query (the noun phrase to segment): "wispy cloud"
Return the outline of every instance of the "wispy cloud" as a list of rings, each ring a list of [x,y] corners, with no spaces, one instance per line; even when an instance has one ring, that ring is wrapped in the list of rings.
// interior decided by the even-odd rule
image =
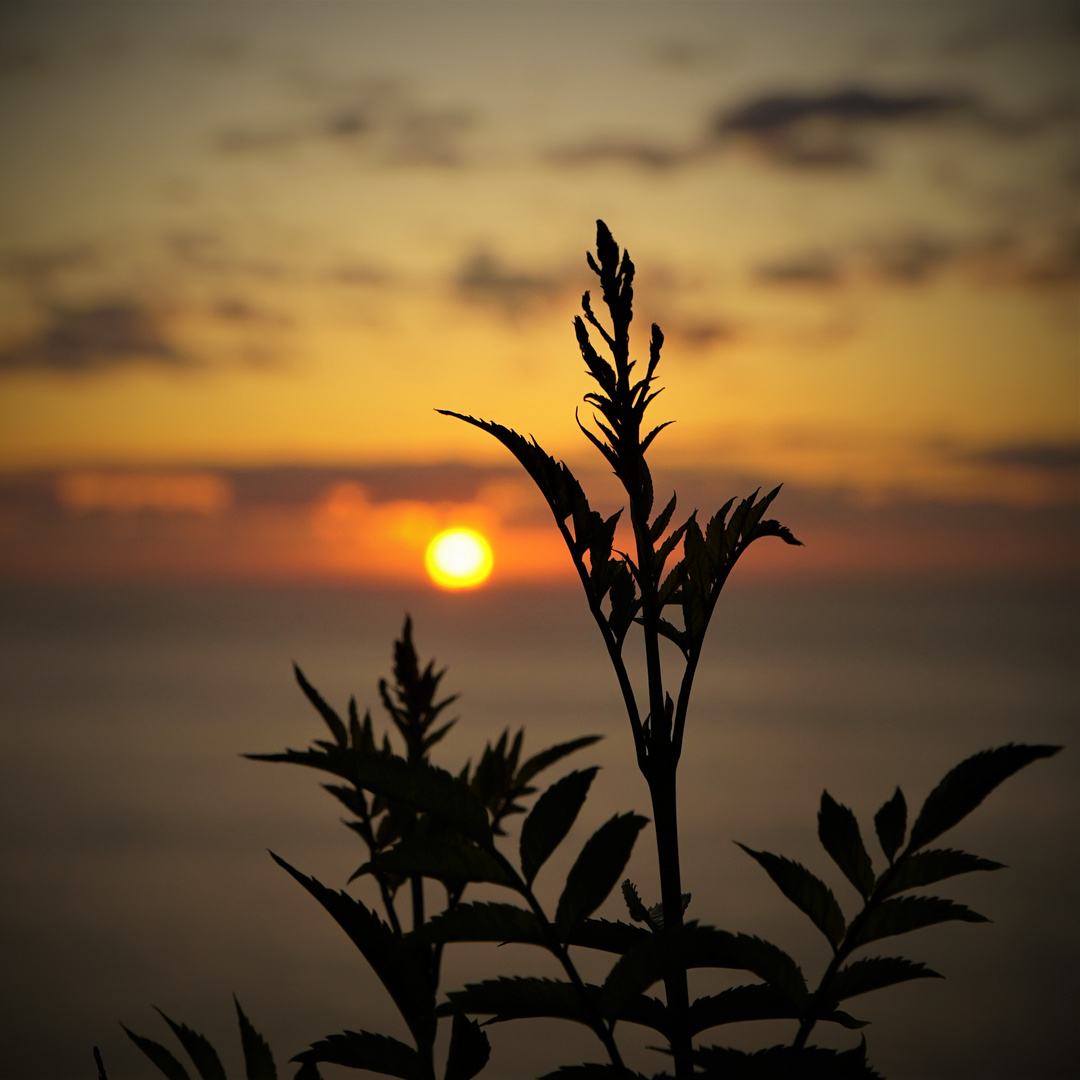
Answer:
[[[87,374],[139,363],[175,368],[190,366],[194,361],[167,338],[158,315],[137,300],[119,299],[81,307],[57,308],[48,311],[44,323],[38,330],[0,350],[0,372],[44,372],[67,376]]]
[[[535,267],[521,268],[511,267],[490,252],[482,249],[467,257],[455,275],[454,286],[458,295],[468,301],[488,305],[509,318],[515,318],[539,306],[548,304],[565,290],[569,282],[567,276]]]

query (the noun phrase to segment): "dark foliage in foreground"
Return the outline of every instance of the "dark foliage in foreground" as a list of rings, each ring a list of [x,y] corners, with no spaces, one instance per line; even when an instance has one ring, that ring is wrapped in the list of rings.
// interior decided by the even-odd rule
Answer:
[[[975,754],[950,771],[925,800],[909,829],[906,799],[899,788],[873,818],[883,862],[876,871],[853,812],[823,792],[817,830],[824,850],[857,894],[856,908],[846,915],[830,886],[807,867],[782,856],[739,844],[826,938],[834,956],[812,989],[797,961],[773,943],[683,918],[691,897],[682,889],[675,787],[693,683],[705,636],[727,578],[748,545],[768,536],[798,546],[790,530],[765,515],[780,490],[731,500],[701,523],[696,510],[678,522],[675,495],[657,513],[646,452],[666,424],[648,427],[644,416],[653,399],[663,336],[654,324],[643,371],[630,358],[634,265],[600,222],[590,266],[599,278],[608,324],[596,317],[588,292],[575,326],[579,348],[596,389],[584,398],[597,411],[596,430],[581,427],[624,487],[629,513],[598,514],[568,467],[545,453],[538,443],[494,422],[449,413],[497,438],[532,476],[554,515],[614,669],[643,776],[649,787],[661,885],[661,899],[647,906],[630,880],[621,881],[628,921],[593,918],[620,880],[646,817],[618,813],[592,833],[568,873],[554,911],[544,910],[533,884],[582,811],[597,768],[573,770],[535,797],[540,773],[597,739],[588,735],[523,758],[523,731],[503,736],[456,776],[432,763],[429,752],[454,726],[441,717],[454,698],[438,698],[444,672],[419,664],[408,619],[395,649],[393,683],[381,682],[378,691],[404,752],[350,701],[343,719],[296,668],[300,687],[330,732],[305,750],[251,756],[257,760],[306,765],[332,777],[324,786],[353,816],[346,823],[366,846],[366,858],[349,880],[371,879],[383,913],[273,857],[339,924],[379,978],[406,1023],[412,1042],[364,1030],[329,1035],[295,1056],[298,1080],[315,1078],[324,1062],[411,1080],[471,1080],[489,1061],[488,1025],[535,1017],[570,1020],[591,1030],[606,1061],[561,1067],[548,1080],[639,1077],[624,1065],[616,1036],[620,1022],[655,1031],[679,1080],[693,1076],[745,1080],[840,1080],[879,1077],[867,1061],[865,1040],[841,1052],[808,1044],[819,1022],[857,1030],[866,1024],[840,1006],[863,994],[907,981],[941,977],[923,964],[897,955],[854,955],[885,940],[938,923],[988,921],[961,903],[915,891],[965,873],[1001,869],[999,862],[934,844],[1009,776],[1060,747],[1009,745]],[[563,978],[499,977],[440,994],[440,963],[446,946],[473,942],[526,943],[552,954]],[[725,1025],[765,1019],[791,1021],[792,1043],[751,1052],[694,1044],[698,1035]],[[226,1080],[217,1054],[203,1037],[163,1015],[204,1080]],[[248,1080],[276,1079],[273,1056],[237,1005]],[[725,969],[742,981],[719,993],[689,1001],[688,969]],[[633,626],[640,629],[648,691],[638,700],[624,654]],[[127,1032],[169,1080],[189,1075],[163,1045]],[[608,955],[611,963],[601,983],[586,983],[574,959],[581,948]],[[468,887],[481,882],[506,890],[506,902],[466,901]],[[682,666],[673,683],[665,675],[659,639],[674,643]],[[523,814],[514,858],[498,846],[514,816]],[[449,1053],[436,1062],[436,1034],[443,1019],[450,1023]],[[438,911],[428,907],[428,887],[442,891]],[[589,334],[597,334],[609,355],[598,352]],[[617,546],[622,524],[630,553]],[[663,1000],[649,993],[662,983]]]

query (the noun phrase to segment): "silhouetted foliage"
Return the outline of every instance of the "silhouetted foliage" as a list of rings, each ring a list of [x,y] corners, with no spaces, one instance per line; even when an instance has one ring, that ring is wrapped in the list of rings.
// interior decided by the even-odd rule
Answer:
[[[853,997],[910,980],[941,977],[923,964],[900,956],[851,956],[880,940],[946,921],[985,922],[984,916],[946,898],[906,893],[960,874],[1002,865],[961,851],[926,847],[964,818],[1006,777],[1060,747],[1011,745],[979,753],[952,769],[926,799],[908,834],[906,801],[899,788],[873,818],[885,865],[877,873],[853,811],[823,792],[817,821],[820,843],[859,898],[849,919],[831,887],[807,867],[785,857],[739,844],[826,938],[834,955],[813,990],[796,960],[771,942],[684,919],[691,894],[683,892],[676,813],[676,781],[691,693],[705,636],[727,578],[748,546],[766,536],[799,545],[788,528],[765,516],[780,490],[730,500],[700,524],[697,510],[678,522],[674,493],[657,514],[646,453],[667,423],[647,425],[664,335],[654,324],[643,370],[630,357],[634,264],[599,221],[596,252],[587,261],[599,279],[608,325],[596,316],[587,291],[575,327],[579,349],[597,389],[587,394],[596,429],[578,424],[621,482],[628,505],[608,518],[595,511],[572,471],[529,438],[491,421],[447,412],[497,438],[527,470],[548,503],[570,555],[616,675],[642,774],[650,789],[662,897],[648,906],[628,878],[621,885],[630,922],[592,917],[620,881],[646,817],[617,813],[586,841],[568,873],[553,914],[546,911],[533,891],[536,880],[579,817],[598,769],[592,767],[567,773],[528,806],[538,774],[598,739],[582,736],[522,760],[523,732],[504,734],[456,776],[432,763],[430,753],[456,722],[441,719],[454,697],[439,697],[444,671],[419,664],[408,619],[394,649],[393,682],[380,681],[379,694],[404,753],[350,700],[343,719],[296,667],[296,680],[332,736],[301,750],[249,756],[256,760],[306,765],[335,778],[324,786],[353,816],[346,824],[363,840],[368,856],[348,880],[371,878],[381,899],[383,916],[346,891],[331,889],[274,855],[275,859],[340,925],[383,984],[409,1029],[412,1044],[368,1030],[330,1034],[295,1056],[298,1080],[314,1080],[323,1062],[414,1080],[469,1080],[485,1067],[491,1050],[484,1025],[538,1017],[571,1020],[592,1030],[608,1060],[561,1067],[548,1080],[642,1077],[624,1066],[616,1037],[619,1022],[650,1028],[665,1042],[677,1078],[806,1080],[879,1077],[866,1060],[865,1039],[845,1051],[809,1046],[807,1040],[821,1021],[856,1030],[866,1025],[839,1007]],[[531,944],[553,955],[565,978],[502,976],[451,990],[440,1001],[440,965],[445,946],[475,942]],[[791,1044],[749,1052],[692,1041],[705,1030],[756,1020],[791,1020],[795,1031]],[[701,968],[741,971],[754,980],[690,1002],[686,971]],[[218,1056],[204,1038],[165,1017],[204,1080],[225,1080]],[[271,1051],[237,1007],[249,1080],[276,1076]],[[601,983],[585,983],[570,950],[582,948],[609,955],[611,964]],[[187,1072],[164,1046],[128,1033],[169,1080],[183,1080]],[[632,627],[639,627],[648,687],[639,701],[625,657]],[[465,902],[468,885],[483,882],[508,890],[511,902]],[[524,813],[514,862],[497,846],[511,817]],[[437,1071],[434,1051],[438,1024],[452,1019],[446,1065]],[[673,642],[682,657],[674,680],[661,662],[660,638]],[[425,882],[441,885],[445,899],[437,912],[428,912]],[[615,536],[625,515],[632,551],[620,551]],[[412,914],[408,929],[396,904],[404,888]],[[664,1000],[648,992],[662,982]]]

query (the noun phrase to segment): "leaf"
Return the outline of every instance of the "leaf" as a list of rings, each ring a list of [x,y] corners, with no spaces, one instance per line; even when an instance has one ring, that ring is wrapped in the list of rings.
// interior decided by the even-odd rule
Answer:
[[[425,1080],[427,1074],[423,1059],[416,1049],[394,1038],[366,1031],[347,1031],[327,1036],[291,1060],[311,1064],[321,1062],[370,1071],[400,1078],[400,1080]]]
[[[1037,759],[1051,757],[1060,751],[1060,745],[1008,745],[981,752],[965,760],[949,772],[927,798],[912,828],[907,851],[912,852],[922,847],[955,825],[980,804],[990,792],[1011,775]]]
[[[943,978],[940,974],[921,963],[914,962],[901,957],[872,957],[858,960],[840,969],[824,989],[824,995],[836,1002],[884,987],[920,978]]]
[[[689,1034],[693,1036],[709,1028],[730,1023],[769,1019],[793,1019],[798,1017],[798,1012],[787,997],[768,984],[759,983],[733,987],[718,994],[697,999],[690,1006],[688,1017]]]
[[[986,918],[963,905],[938,897],[909,897],[888,899],[871,910],[867,918],[858,925],[850,935],[847,943],[850,950],[878,939],[908,932],[927,926],[947,921],[988,922]]]
[[[472,1080],[486,1065],[490,1056],[490,1044],[486,1035],[475,1021],[470,1021],[461,1013],[454,1014],[447,1065],[445,1073],[445,1080]]]
[[[245,1062],[247,1080],[277,1080],[276,1066],[269,1045],[244,1014],[238,1000],[234,994],[234,1003],[237,1013]]]
[[[651,922],[649,912],[642,901],[635,885],[629,879],[625,879],[621,886],[625,903],[632,919],[636,922],[642,922],[654,929]]]
[[[928,849],[903,858],[897,863],[893,872],[884,876],[879,896],[890,896],[908,889],[930,884],[960,874],[981,870],[988,871],[1003,868],[1004,864],[952,849]]]
[[[121,1025],[124,1031],[135,1044],[169,1080],[190,1080],[186,1071],[179,1061],[163,1046],[152,1040],[138,1035]]]
[[[315,688],[309,683],[299,666],[294,663],[294,673],[297,681],[305,695],[321,716],[333,735],[339,747],[345,749],[348,745],[348,736],[344,724],[334,709],[326,702]]]
[[[898,786],[893,796],[883,805],[874,818],[876,832],[883,852],[890,864],[903,842],[906,831],[906,823],[907,815],[906,802],[901,790]]]
[[[541,924],[532,912],[514,905],[501,903],[476,902],[472,903],[461,903],[434,916],[410,936],[416,941],[428,943],[473,942],[513,942],[543,945],[545,941]]]
[[[226,1075],[220,1059],[210,1042],[203,1036],[184,1025],[174,1022],[162,1010],[156,1009],[170,1027],[185,1049],[203,1080],[226,1080]]]
[[[431,980],[430,966],[427,948],[395,935],[385,923],[362,903],[346,893],[328,889],[316,880],[305,876],[271,852],[273,859],[311,893],[342,927],[370,965],[392,998],[409,1027],[418,1045],[430,1045],[435,1036],[434,1000],[435,990]]]
[[[795,1009],[801,1009],[808,998],[804,977],[795,962],[777,946],[755,937],[723,931],[689,922],[678,928],[647,935],[641,943],[623,956],[610,971],[603,987],[601,1006],[604,1015],[610,1019],[618,1015],[624,1003],[675,971],[688,968],[715,967],[750,971],[771,985],[789,1001]]]
[[[875,880],[871,861],[864,847],[858,824],[851,810],[832,799],[828,792],[823,791],[818,818],[818,830],[821,843],[851,883],[865,900],[873,891]]]
[[[469,882],[488,882],[516,889],[520,886],[512,872],[490,852],[467,844],[425,836],[413,836],[380,853],[353,874],[353,878],[369,872],[399,874],[405,876],[422,875],[457,886]]]
[[[520,852],[522,872],[525,881],[531,885],[541,867],[566,836],[579,813],[598,768],[594,767],[585,770],[573,772],[550,787],[538,800],[522,825],[520,837]]]
[[[774,1046],[755,1052],[747,1052],[727,1047],[700,1047],[693,1051],[694,1062],[705,1069],[704,1077],[723,1077],[727,1080],[883,1080],[865,1061],[865,1043],[846,1051],[838,1051],[817,1046],[797,1048],[785,1045]]]
[[[620,1068],[609,1063],[584,1063],[579,1065],[562,1066],[553,1072],[545,1074],[538,1080],[648,1080],[643,1074],[630,1072],[625,1068]]]
[[[737,845],[761,865],[787,898],[804,912],[825,936],[836,950],[843,939],[846,928],[844,916],[832,892],[827,885],[799,863],[765,852],[756,851],[741,844]]]
[[[566,885],[559,899],[555,921],[557,932],[564,941],[577,924],[591,914],[607,897],[619,879],[631,853],[639,831],[647,823],[647,819],[634,813],[615,816],[597,830],[584,846],[568,876]]]
[[[98,1080],[108,1080],[107,1074],[99,1048],[95,1045],[93,1048],[93,1056],[98,1073]]]
[[[439,1006],[438,1012],[442,1016],[454,1011],[473,1014],[492,1014],[492,1022],[502,1022],[514,1019],[542,1017],[570,1020],[590,1025],[589,1013],[576,988],[570,982],[540,978],[504,977],[467,985],[463,990],[448,992],[448,1004]]]
[[[649,937],[650,931],[623,922],[600,919],[585,919],[572,930],[565,943],[621,955],[633,948]]]
[[[400,757],[380,754],[354,754],[352,758],[354,782],[377,794],[403,802],[447,822],[468,836],[482,843],[490,842],[491,831],[486,810],[469,788],[450,773],[425,762],[409,762]]]
[[[551,747],[535,755],[522,764],[514,779],[515,785],[524,785],[539,773],[565,756],[587,746],[597,742],[604,736],[585,736],[560,744]]]
[[[669,522],[676,507],[677,501],[677,495],[673,493],[672,498],[666,506],[657,516],[650,527],[649,533],[651,542],[655,544],[663,533]]]

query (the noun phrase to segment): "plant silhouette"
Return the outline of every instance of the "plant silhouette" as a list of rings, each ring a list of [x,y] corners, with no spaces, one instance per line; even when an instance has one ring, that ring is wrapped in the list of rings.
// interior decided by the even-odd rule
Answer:
[[[312,1080],[324,1062],[412,1080],[468,1080],[484,1069],[490,1053],[485,1025],[535,1016],[575,1021],[591,1030],[605,1061],[563,1066],[548,1079],[641,1078],[622,1059],[616,1035],[620,1022],[645,1026],[662,1038],[676,1078],[877,1078],[867,1059],[865,1039],[841,1052],[809,1044],[820,1022],[854,1030],[866,1025],[839,1006],[864,993],[938,973],[903,956],[852,956],[881,940],[947,921],[983,922],[985,917],[949,899],[911,892],[961,874],[1000,869],[1001,864],[958,850],[930,847],[1011,774],[1061,747],[1008,745],[976,754],[951,770],[927,797],[909,830],[905,797],[898,788],[873,818],[885,865],[876,873],[853,812],[823,792],[818,817],[818,838],[862,903],[848,919],[827,883],[797,861],[739,844],[826,938],[834,955],[812,991],[797,961],[771,942],[688,920],[679,849],[676,781],[693,686],[706,632],[731,571],[749,545],[766,536],[800,544],[786,527],[765,515],[780,490],[730,500],[700,524],[697,511],[677,522],[675,495],[657,512],[646,453],[667,424],[647,424],[664,337],[654,324],[644,367],[630,359],[634,264],[600,221],[589,265],[599,279],[607,325],[596,315],[587,291],[575,327],[578,345],[596,389],[584,397],[598,415],[582,431],[610,466],[625,492],[631,552],[615,547],[623,510],[606,518],[593,509],[573,473],[530,438],[488,420],[445,412],[494,436],[513,454],[541,490],[568,549],[616,676],[642,774],[649,788],[662,896],[647,906],[632,881],[621,880],[628,921],[593,918],[620,880],[646,817],[618,813],[593,833],[571,867],[553,913],[545,910],[533,890],[538,874],[579,817],[597,768],[574,770],[539,794],[521,823],[515,859],[499,849],[511,817],[524,813],[540,772],[598,739],[587,735],[522,760],[523,732],[505,733],[457,776],[431,763],[430,752],[454,725],[441,719],[454,697],[438,699],[444,671],[419,665],[408,618],[394,649],[393,683],[381,682],[378,691],[405,753],[350,702],[346,721],[296,669],[296,680],[332,735],[304,750],[250,756],[257,760],[306,765],[336,778],[324,787],[354,816],[347,824],[363,840],[368,857],[349,879],[370,878],[379,892],[385,918],[345,891],[335,891],[273,856],[339,923],[380,979],[407,1024],[413,1043],[365,1030],[329,1035],[295,1056],[298,1080]],[[447,945],[479,942],[532,944],[552,954],[566,977],[558,980],[508,975],[452,990],[439,1000],[441,958]],[[733,1022],[791,1020],[793,1040],[752,1053],[694,1042],[704,1032]],[[690,1002],[686,972],[699,967],[745,972],[753,980]],[[205,1039],[165,1017],[204,1080],[225,1080],[220,1061]],[[236,1004],[249,1080],[276,1076],[273,1058]],[[609,955],[613,961],[601,984],[585,983],[574,959],[579,948]],[[188,1076],[164,1046],[128,1033],[169,1080]],[[645,695],[635,695],[627,652],[639,631],[646,675]],[[512,902],[467,902],[463,895],[473,882],[502,887]],[[442,1018],[452,1021],[448,1057],[440,1070],[435,1059],[436,1032]],[[678,656],[675,674],[663,663],[660,638],[673,642]],[[430,914],[424,882],[441,886],[444,903]],[[407,929],[397,903],[404,889],[411,915]],[[648,992],[663,983],[663,1000]]]

